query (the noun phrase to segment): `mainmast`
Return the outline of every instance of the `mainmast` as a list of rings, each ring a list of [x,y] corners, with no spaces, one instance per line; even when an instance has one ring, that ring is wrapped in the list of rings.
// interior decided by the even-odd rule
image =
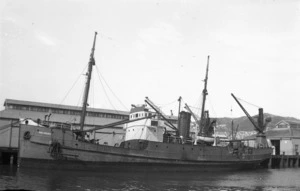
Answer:
[[[87,104],[88,99],[90,84],[91,77],[92,73],[92,69],[93,65],[95,65],[94,53],[95,49],[96,39],[97,32],[95,32],[94,41],[93,40],[93,45],[90,56],[89,64],[88,66],[87,79],[84,92],[83,103],[81,116],[80,121],[80,130],[83,131],[84,123],[85,122],[86,110],[88,103]]]
[[[204,80],[205,86],[204,84],[204,88],[202,92],[203,98],[202,102],[202,106],[201,115],[200,122],[199,127],[200,125],[200,132],[198,133],[202,134],[204,132],[202,132],[205,125],[205,107],[206,97],[208,94],[207,89],[208,75],[209,61],[209,57],[208,55],[207,61],[206,76]]]

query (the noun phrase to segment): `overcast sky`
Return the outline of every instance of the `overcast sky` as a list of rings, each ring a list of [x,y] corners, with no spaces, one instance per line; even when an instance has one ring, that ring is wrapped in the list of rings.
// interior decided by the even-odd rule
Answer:
[[[207,60],[207,56],[210,55],[207,108],[212,116],[221,117],[234,117],[244,115],[229,93],[233,93],[249,103],[241,102],[252,116],[258,113],[257,108],[251,104],[264,108],[265,112],[285,116],[300,117],[300,1],[269,1],[265,0],[257,1],[238,0],[233,1],[167,0],[146,0],[142,1],[124,0],[109,1],[63,0],[25,0],[8,1],[2,0],[0,4],[1,9],[0,64],[0,95],[1,111],[5,99],[13,99],[79,106],[81,102],[86,69],[94,37],[94,31],[98,31],[95,57],[97,68],[94,67],[89,104],[93,107],[124,110],[130,109],[130,104],[142,104],[146,95],[169,115],[171,108],[176,115],[178,106],[177,98],[183,96],[183,102],[197,108],[201,106],[201,96]],[[104,85],[103,89],[99,77]]]

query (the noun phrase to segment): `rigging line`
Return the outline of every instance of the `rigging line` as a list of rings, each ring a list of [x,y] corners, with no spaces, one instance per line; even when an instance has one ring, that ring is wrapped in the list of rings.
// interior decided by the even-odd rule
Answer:
[[[196,107],[191,107],[193,108],[197,111],[193,112],[198,115],[199,117],[201,112],[202,106],[202,96],[201,94],[198,98],[198,99],[194,105],[198,106]]]
[[[92,105],[91,103],[92,107],[91,108],[94,113],[95,111],[95,87],[94,89],[95,85],[94,86],[95,81],[93,77],[92,80]],[[93,117],[93,125],[95,125],[95,117]]]
[[[59,105],[63,105],[62,104],[65,100],[66,98],[74,87],[76,83],[77,83],[80,78],[82,74],[86,69],[88,65],[86,65],[80,74],[77,78],[75,82],[74,82],[72,86],[67,93],[63,99],[60,103]]]
[[[200,106],[197,108],[201,109],[202,103],[202,95],[200,95],[196,101],[195,101],[193,105],[199,106],[198,105]]]
[[[0,134],[4,134],[6,132],[10,130],[10,128],[6,128],[4,131],[0,132]]]
[[[261,107],[246,101],[240,98],[236,97],[237,99],[246,103],[255,107],[260,108],[261,108]]]
[[[216,118],[217,118],[218,114],[217,116],[216,110],[215,112],[211,99],[211,98],[212,97],[208,96],[208,100],[211,107],[212,111]]]
[[[196,113],[195,111],[196,115],[201,116],[202,105],[202,101],[201,100],[198,106],[200,107],[198,108],[200,109],[196,110]]]
[[[196,109],[200,110],[201,108],[200,107],[196,107],[192,106],[189,105],[190,108]]]
[[[77,107],[81,107],[79,106],[83,96],[84,92],[83,89],[84,91],[85,87],[83,85],[81,93],[79,97],[79,99],[77,103]]]
[[[66,95],[64,99],[66,98],[69,93],[70,93],[72,89],[78,81],[83,74],[86,69],[88,66],[88,64],[87,64],[82,71],[75,82],[72,87],[69,91],[67,95]],[[84,91],[83,91],[85,87],[84,86],[83,84],[82,88],[81,93],[77,102],[76,106],[79,107],[81,106],[79,106],[81,99],[82,101],[82,97],[84,93]],[[70,116],[69,121],[74,121],[75,124],[76,121],[76,117]],[[60,102],[62,103],[64,101]],[[59,105],[62,106],[61,104]],[[85,73],[84,75],[86,75]],[[77,115],[76,113],[75,115]],[[79,115],[81,115],[80,113]]]
[[[155,104],[160,107],[164,107],[172,104],[176,102],[178,99],[175,99],[175,100],[169,103],[163,104]]]
[[[119,104],[120,102],[122,106],[127,110],[129,110],[120,100],[112,90],[108,84],[103,76],[104,75],[101,75],[101,73],[96,64],[96,69],[98,73],[99,76],[100,74],[102,77],[102,78],[105,83],[114,96],[116,97],[119,102]]]
[[[108,95],[105,89],[104,85],[101,80],[99,73],[97,73],[98,75],[98,77],[104,92],[106,96],[108,101],[109,101],[110,104],[118,114],[120,114],[118,110],[116,110],[116,109],[110,100]]]

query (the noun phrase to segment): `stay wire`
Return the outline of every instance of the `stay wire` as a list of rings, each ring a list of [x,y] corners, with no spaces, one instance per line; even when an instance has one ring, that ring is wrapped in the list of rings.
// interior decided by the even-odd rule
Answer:
[[[215,115],[216,119],[218,115],[217,114],[213,106],[212,102],[211,97],[208,96],[208,100],[213,113]]]
[[[108,87],[111,92],[123,107],[127,110],[129,110],[121,101],[116,95],[110,87],[101,73],[96,64],[97,73],[98,71],[98,77],[100,75],[105,83],[107,87]]]
[[[83,86],[82,85],[82,90],[77,103],[77,107],[79,107],[80,103],[82,100],[82,99],[84,92],[85,87]]]
[[[92,107],[91,108],[94,113],[95,110],[95,81],[93,77],[92,80]],[[95,117],[93,117],[93,125],[95,125]]]
[[[158,106],[162,108],[172,104],[176,102],[178,99],[175,99],[175,100],[169,103],[163,104],[157,104]]]
[[[257,108],[261,108],[261,107],[246,101],[240,98],[236,97],[237,99],[246,103]]]
[[[119,110],[116,110],[116,109],[109,98],[109,97],[105,89],[104,84],[103,84],[100,76],[99,73],[97,73],[98,77],[104,92],[106,96],[108,101],[109,101],[110,104],[118,114],[121,114],[117,111]],[[97,70],[98,72],[98,69]]]
[[[77,78],[75,82],[74,82],[72,86],[67,93],[63,99],[60,103],[59,105],[63,105],[62,104],[65,100],[71,91],[74,87],[76,83],[77,83],[80,78],[82,74],[86,69],[88,65],[86,65],[80,74]]]

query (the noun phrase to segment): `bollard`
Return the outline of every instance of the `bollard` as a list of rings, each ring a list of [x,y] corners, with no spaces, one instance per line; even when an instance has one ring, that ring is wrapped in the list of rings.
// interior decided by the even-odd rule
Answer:
[[[299,166],[299,158],[300,160],[299,156],[299,154],[296,159],[295,166],[297,169]]]
[[[283,168],[284,166],[284,156],[282,155],[280,159],[280,168]]]
[[[13,165],[14,157],[12,154],[10,157],[10,165]]]
[[[289,158],[290,157],[286,156],[286,160],[284,160],[285,164],[284,163],[284,167],[287,167],[285,168],[289,167]]]
[[[268,163],[268,168],[272,168],[272,154],[271,156]]]

